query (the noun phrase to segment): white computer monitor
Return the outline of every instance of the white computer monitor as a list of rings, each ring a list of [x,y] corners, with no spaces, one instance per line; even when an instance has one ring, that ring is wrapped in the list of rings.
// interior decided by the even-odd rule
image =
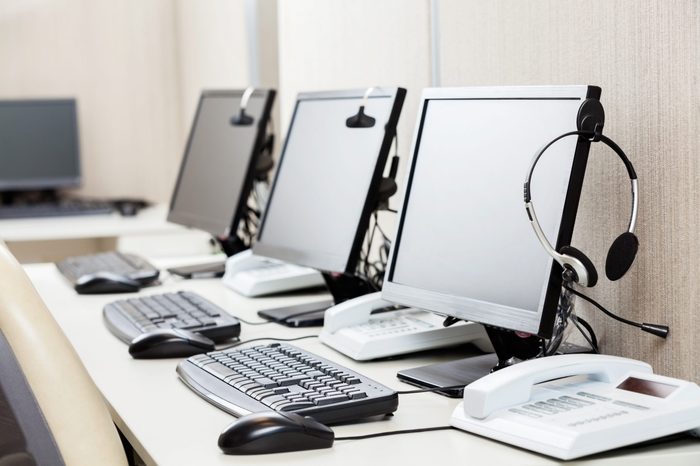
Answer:
[[[561,269],[543,250],[529,224],[523,201],[523,183],[533,155],[545,144],[558,135],[576,129],[578,109],[585,98],[599,98],[600,88],[588,86],[547,86],[543,87],[482,87],[426,89],[423,94],[414,138],[403,203],[382,294],[385,299],[496,327],[536,334],[546,338],[550,336],[561,283]],[[538,165],[533,182],[533,197],[538,198],[538,216],[548,237],[556,240],[557,247],[570,243],[589,147],[587,140],[569,138],[554,145]]]
[[[244,90],[215,90],[202,92],[189,136],[172,197],[167,221],[206,231],[216,237],[226,237],[237,234],[237,226],[245,214],[248,199],[253,184],[256,158],[263,143],[275,94],[274,90],[256,89],[248,99],[245,113],[251,119],[249,124],[235,124],[240,111]]]
[[[399,88],[376,88],[370,93],[366,103],[365,113],[376,120],[372,127],[348,127],[347,118],[357,114],[362,103],[366,89],[302,93],[298,95],[288,132],[253,251],[257,254],[329,272],[354,274],[371,213],[376,207],[379,184],[392,143],[406,90]]]

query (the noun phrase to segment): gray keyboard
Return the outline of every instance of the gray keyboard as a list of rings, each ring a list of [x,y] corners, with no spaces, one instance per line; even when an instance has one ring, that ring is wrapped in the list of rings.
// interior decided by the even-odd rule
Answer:
[[[162,328],[176,328],[190,330],[201,334],[217,342],[239,337],[240,331],[240,322],[221,308],[195,293],[186,291],[175,293],[167,293],[120,300],[107,304],[103,310],[103,317],[108,328],[113,334],[126,343],[130,343],[138,335]]]
[[[245,348],[211,352],[207,354],[192,356],[178,365],[177,372],[183,382],[206,400],[224,410],[237,416],[268,410],[289,411],[305,416],[311,416],[322,423],[337,423],[393,413],[398,407],[398,397],[396,392],[358,373],[302,349],[286,344],[273,343]]]
[[[56,263],[56,265],[61,273],[73,284],[79,279],[84,276],[102,272],[109,272],[117,275],[121,275],[136,281],[143,285],[148,285],[155,281],[159,275],[159,270],[141,257],[136,255],[113,251],[109,252],[80,256],[73,256]]]

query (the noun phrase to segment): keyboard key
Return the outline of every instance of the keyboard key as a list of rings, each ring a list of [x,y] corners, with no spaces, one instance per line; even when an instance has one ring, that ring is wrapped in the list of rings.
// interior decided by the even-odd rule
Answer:
[[[216,363],[209,364],[203,367],[205,370],[222,379],[230,375],[236,374],[235,372],[226,366],[220,363],[216,362]]]
[[[254,380],[261,385],[266,388],[273,388],[278,387],[279,384],[271,379],[264,377],[259,377],[261,378],[252,379]]]
[[[297,402],[293,402],[284,406],[279,409],[282,411],[293,411],[301,409],[310,407],[314,407],[316,405],[312,402],[308,401],[299,401]]]
[[[335,395],[331,395],[316,399],[314,402],[317,405],[321,406],[334,403],[341,401],[346,401],[349,399],[346,395],[340,394]]]

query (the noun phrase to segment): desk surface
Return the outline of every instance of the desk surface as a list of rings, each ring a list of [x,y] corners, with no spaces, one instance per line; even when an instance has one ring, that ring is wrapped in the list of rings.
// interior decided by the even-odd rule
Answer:
[[[229,465],[233,464],[303,466],[382,464],[394,464],[545,465],[560,464],[555,460],[459,431],[440,431],[353,441],[337,441],[332,449],[245,457],[224,456],[217,447],[218,434],[235,419],[201,399],[178,380],[175,370],[178,360],[132,360],[126,346],[110,334],[102,322],[101,311],[103,305],[117,298],[113,295],[79,296],[67,284],[52,264],[26,265],[26,270],[56,319],[71,342],[110,406],[115,421],[146,463],[164,465]],[[394,430],[446,425],[458,400],[430,393],[400,395],[399,410],[390,419],[334,427],[337,436],[355,435]],[[281,305],[323,299],[323,294],[270,298],[247,299],[226,288],[217,280],[183,280],[166,276],[163,285],[142,291],[143,295],[179,290],[191,290],[201,294],[235,315],[255,320],[257,310]],[[651,466],[700,465],[700,441],[684,440],[658,446],[623,450],[566,464]],[[437,355],[427,354],[387,361],[364,363],[355,362],[325,346],[315,338],[292,343],[366,375],[394,389],[409,389],[394,376],[398,370],[456,357],[459,353]],[[285,338],[318,333],[319,329],[291,329],[274,324],[251,327],[243,324],[241,336],[244,340],[266,336]]]
[[[107,237],[116,237],[126,235],[159,234],[186,230],[178,225],[166,222],[167,206],[162,204],[141,209],[137,215],[130,217],[124,217],[117,213],[98,215],[88,215],[65,217],[54,217],[0,220],[0,238],[6,242],[17,241],[34,241]]]

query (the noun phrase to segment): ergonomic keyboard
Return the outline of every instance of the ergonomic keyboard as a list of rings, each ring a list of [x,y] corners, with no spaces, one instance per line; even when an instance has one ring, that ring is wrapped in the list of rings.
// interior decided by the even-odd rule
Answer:
[[[136,281],[143,285],[148,285],[155,281],[159,275],[159,270],[152,265],[143,258],[136,255],[113,251],[109,252],[80,256],[73,256],[56,263],[57,268],[70,282],[74,284],[82,277],[92,274],[103,272],[107,272],[123,276]]]
[[[107,304],[103,310],[103,317],[108,328],[116,337],[129,344],[137,335],[161,328],[176,328],[190,330],[201,334],[217,342],[237,337],[240,333],[240,324],[238,320],[230,315],[223,309],[195,293],[186,291],[182,291],[175,293],[167,293],[120,300]]]
[[[201,397],[227,412],[239,416],[255,412],[274,410],[294,412],[304,416],[310,416],[323,423],[337,423],[393,413],[398,407],[398,396],[396,392],[358,373],[292,345],[274,343],[263,345],[219,351],[193,356],[178,364],[177,372],[181,380]]]
[[[9,205],[0,206],[0,219],[12,219],[42,217],[55,217],[85,215],[96,215],[109,214],[114,211],[114,206],[108,202],[76,200],[64,200],[66,201],[49,202]]]

